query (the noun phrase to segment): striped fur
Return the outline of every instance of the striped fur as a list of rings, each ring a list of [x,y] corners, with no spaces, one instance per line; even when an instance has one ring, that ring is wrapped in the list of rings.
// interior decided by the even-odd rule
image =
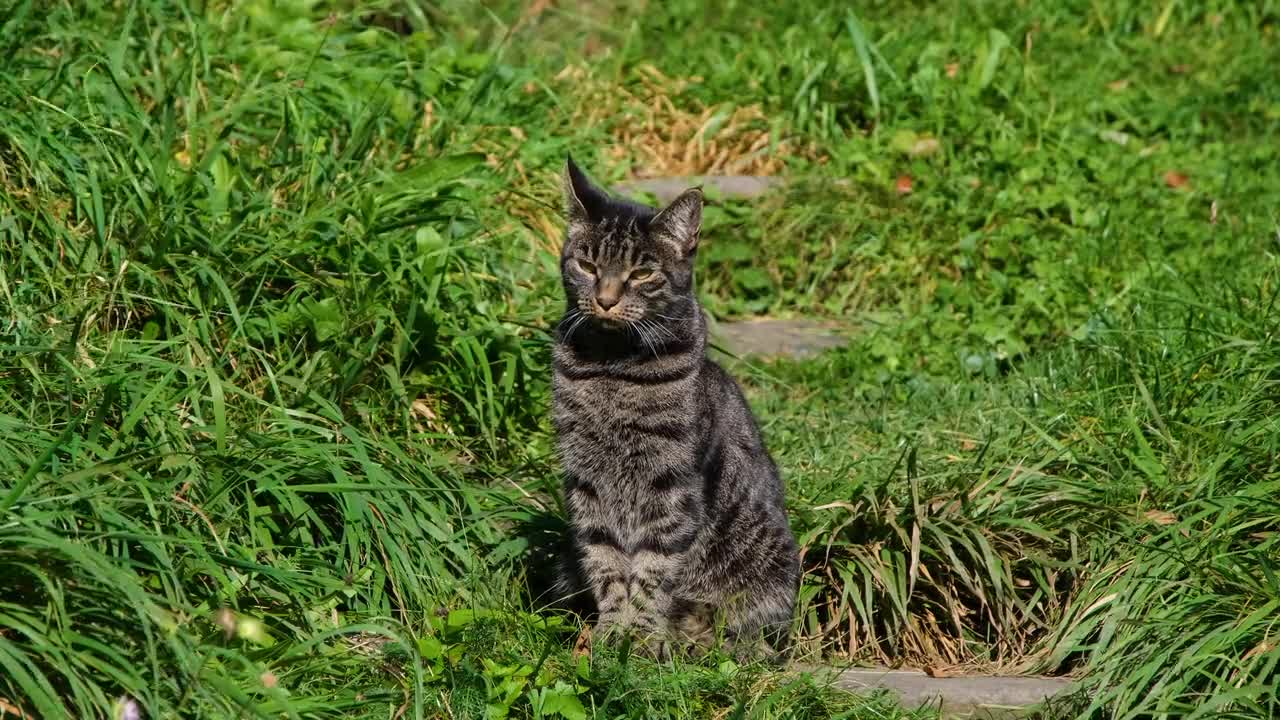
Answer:
[[[725,638],[739,650],[756,648],[762,638],[774,652],[786,646],[799,579],[798,551],[785,512],[783,484],[736,381],[705,355],[706,326],[693,291],[693,261],[696,253],[702,201],[697,189],[687,192],[662,211],[611,198],[592,186],[570,160],[565,170],[569,225],[560,263],[567,303],[554,350],[554,419],[571,523],[573,555],[564,567],[561,592],[585,591],[594,602],[602,630],[631,632],[665,647],[669,643],[705,645],[713,635],[713,616],[723,616]]]

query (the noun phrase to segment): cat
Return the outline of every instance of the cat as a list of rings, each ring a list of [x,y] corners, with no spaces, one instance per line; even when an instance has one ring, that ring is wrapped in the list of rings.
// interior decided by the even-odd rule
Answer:
[[[799,554],[785,509],[783,484],[738,384],[705,353],[707,324],[694,292],[694,263],[700,235],[703,200],[700,189],[689,189],[661,210],[610,196],[592,184],[568,156],[564,171],[567,226],[560,264],[566,307],[553,347],[553,417],[569,515],[571,552],[559,582],[560,593],[584,592],[595,605],[598,629],[609,635],[627,634],[661,657],[678,648],[705,650],[717,639],[717,619],[723,623],[723,639],[735,654],[760,655],[777,662],[786,656],[800,575]]]

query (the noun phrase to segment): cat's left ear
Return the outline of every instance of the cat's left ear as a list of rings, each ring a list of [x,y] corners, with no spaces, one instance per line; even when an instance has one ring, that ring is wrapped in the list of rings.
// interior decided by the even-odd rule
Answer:
[[[570,156],[566,156],[566,161],[563,177],[567,216],[571,224],[577,223],[586,224],[598,222],[601,218],[605,207],[608,203],[608,197],[604,192],[594,186]]]
[[[700,188],[693,188],[685,191],[654,217],[650,225],[652,231],[677,248],[683,257],[692,256],[696,251],[700,237],[703,201],[703,195]]]

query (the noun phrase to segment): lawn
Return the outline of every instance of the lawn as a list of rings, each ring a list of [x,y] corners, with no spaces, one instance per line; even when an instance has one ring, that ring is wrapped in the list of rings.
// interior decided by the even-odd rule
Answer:
[[[578,618],[545,608],[548,562],[564,523],[548,417],[550,331],[559,316],[560,170],[569,151],[601,182],[667,175],[744,173],[786,176],[787,188],[751,202],[710,197],[698,269],[703,303],[716,320],[807,315],[842,325],[849,345],[803,362],[731,358],[782,470],[806,571],[796,621],[799,660],[1073,676],[1085,690],[1046,709],[1045,718],[1267,718],[1280,715],[1280,20],[1280,3],[1215,1],[819,2],[318,2],[314,0],[7,0],[0,12],[0,716],[388,718],[926,718],[883,697],[851,697],[806,674],[737,664],[723,657],[661,665],[581,638]]]

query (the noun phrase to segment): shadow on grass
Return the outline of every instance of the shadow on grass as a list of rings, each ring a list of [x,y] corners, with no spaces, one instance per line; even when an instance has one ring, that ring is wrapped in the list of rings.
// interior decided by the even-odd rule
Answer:
[[[523,578],[524,603],[533,612],[554,611],[571,613],[584,620],[594,620],[596,609],[584,582],[580,568],[571,551],[568,519],[556,511],[530,507],[513,529],[513,533],[527,542],[526,551],[515,560],[518,576]]]

